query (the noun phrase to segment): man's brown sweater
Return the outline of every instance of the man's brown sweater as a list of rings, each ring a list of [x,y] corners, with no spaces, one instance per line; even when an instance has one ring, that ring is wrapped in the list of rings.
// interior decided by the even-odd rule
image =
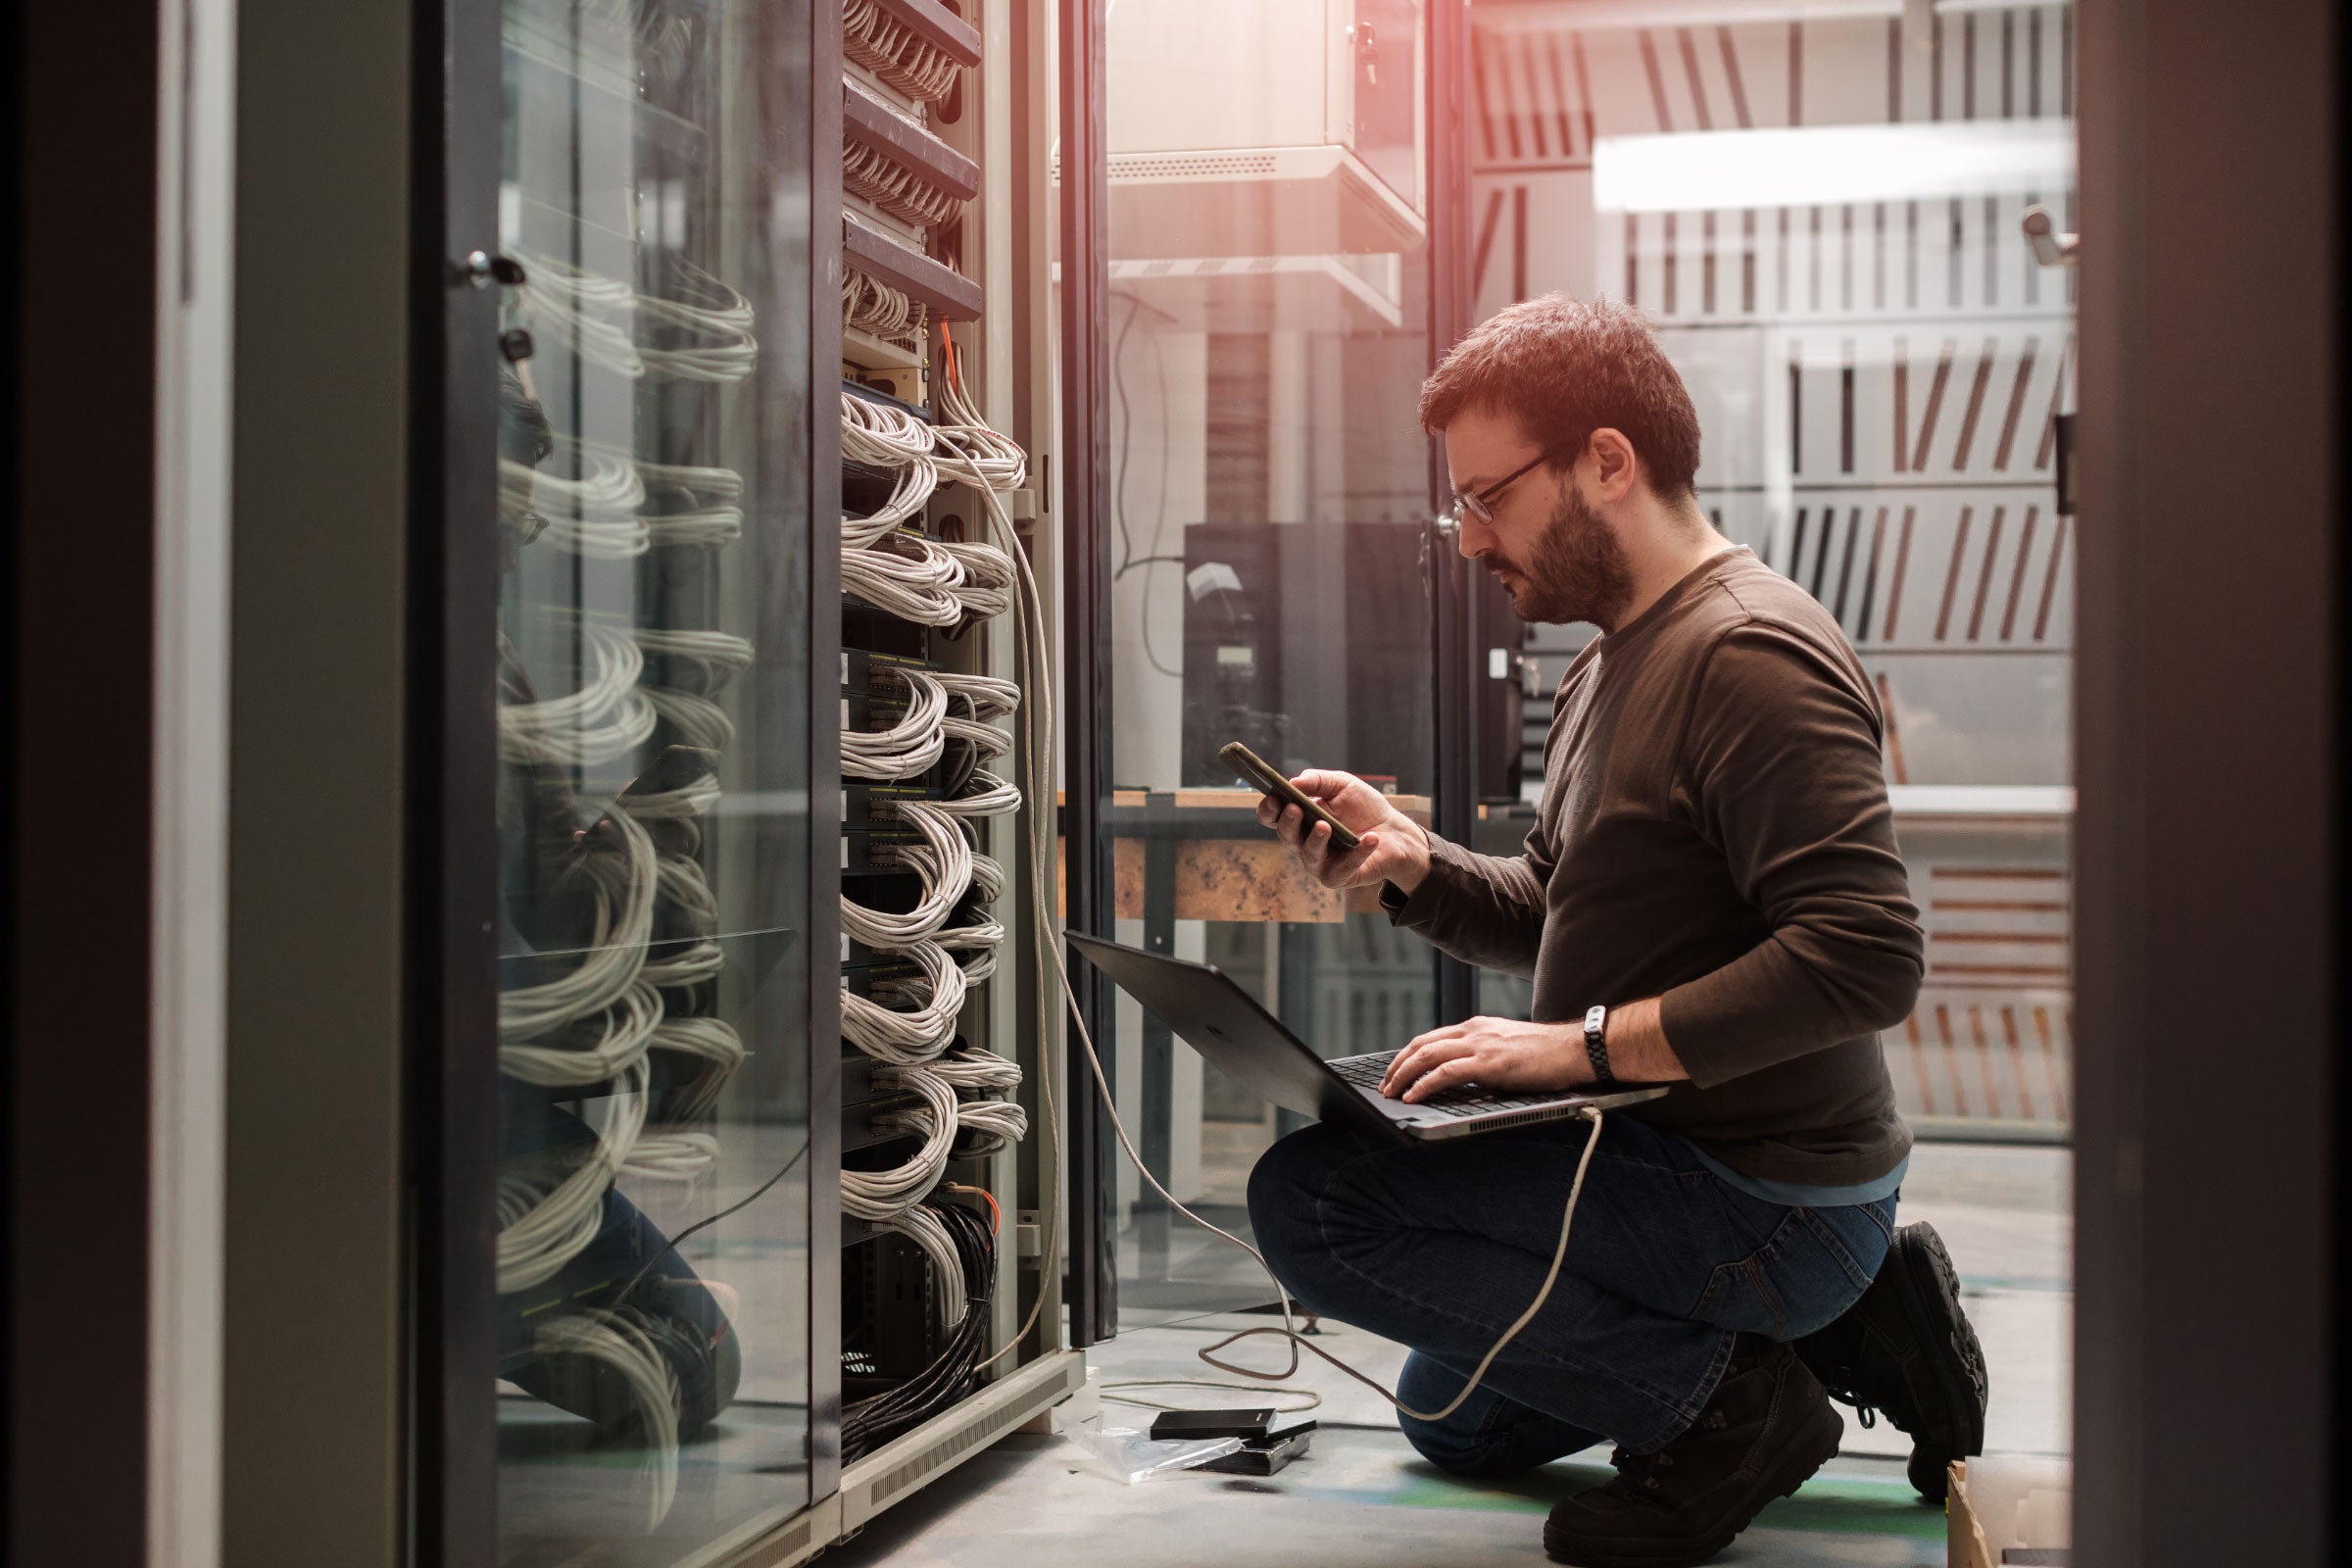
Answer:
[[[1882,759],[1883,721],[1871,684],[1834,619],[1801,589],[1740,549],[1703,563],[1635,620],[1588,646],[1563,677],[1546,745],[1544,804],[1521,857],[1490,858],[1436,840],[1430,873],[1396,919],[1470,962],[1533,978],[1536,1021],[1579,1021],[1587,1007],[1661,996],[1664,1032],[1691,1081],[1629,1112],[1689,1139],[1735,1171],[1769,1181],[1824,1186],[1859,1185],[1890,1172],[1910,1148],[1876,1033],[1905,1018],[1921,985],[1924,940],[1896,846]]]

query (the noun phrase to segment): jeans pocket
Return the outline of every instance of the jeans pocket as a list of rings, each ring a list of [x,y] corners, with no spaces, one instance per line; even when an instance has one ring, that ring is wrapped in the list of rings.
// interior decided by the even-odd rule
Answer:
[[[1771,1277],[1777,1254],[1793,1232],[1803,1211],[1790,1209],[1761,1247],[1743,1258],[1714,1267],[1690,1318],[1716,1327],[1757,1334],[1776,1340],[1786,1336],[1789,1319],[1788,1309]]]

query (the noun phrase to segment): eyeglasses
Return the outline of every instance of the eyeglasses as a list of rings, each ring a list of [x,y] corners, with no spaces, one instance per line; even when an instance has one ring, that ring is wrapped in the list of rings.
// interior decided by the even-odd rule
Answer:
[[[1494,521],[1493,506],[1511,485],[1545,461],[1545,455],[1539,455],[1508,475],[1481,491],[1469,495],[1455,494],[1450,512],[1457,525],[1466,514],[1477,518],[1483,524],[1492,525]]]

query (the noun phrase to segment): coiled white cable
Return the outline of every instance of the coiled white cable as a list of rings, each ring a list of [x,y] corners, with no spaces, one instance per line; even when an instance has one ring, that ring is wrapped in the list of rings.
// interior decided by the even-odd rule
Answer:
[[[1004,886],[1004,872],[1001,863],[988,855],[974,852],[971,884],[975,897],[983,904],[992,904],[1001,896]]]
[[[595,621],[582,621],[581,639],[588,657],[588,678],[578,690],[564,696],[527,704],[504,704],[498,710],[501,755],[508,761],[587,766],[624,755],[649,738],[656,724],[656,709],[637,685],[643,670],[643,657],[629,632]]]
[[[572,1087],[601,1083],[616,1077],[642,1060],[663,1016],[662,1004],[648,972],[643,969],[617,1003],[604,1010],[597,1022],[595,1037],[584,1043],[502,1044],[499,1050],[500,1071],[521,1081],[547,1087]]]
[[[940,670],[935,677],[951,697],[962,699],[968,704],[974,717],[984,721],[1011,715],[1020,706],[1020,688],[1012,680],[982,674]]]
[[[649,1532],[661,1526],[675,1501],[679,1449],[678,1417],[681,1396],[674,1368],[650,1336],[628,1314],[590,1310],[561,1315],[537,1326],[532,1346],[541,1355],[568,1355],[593,1360],[616,1372],[629,1390],[643,1422],[641,1464],[652,1480],[646,1527]]]
[[[879,780],[903,779],[920,774],[938,762],[944,753],[947,692],[929,672],[890,665],[887,671],[909,689],[906,706],[898,722],[884,730],[871,732],[843,730],[840,739],[844,776]]]
[[[497,1241],[497,1289],[502,1295],[543,1284],[589,1245],[601,1229],[603,1200],[643,1129],[649,1075],[642,1056],[619,1076],[594,1148],[576,1166],[552,1183],[541,1180],[546,1171],[522,1169],[524,1162],[511,1161],[500,1177],[498,1206],[501,1229]],[[556,1163],[553,1155],[528,1164],[545,1168]]]
[[[743,477],[735,470],[712,466],[663,465],[638,462],[636,468],[649,493],[684,500],[683,509],[648,514],[643,518],[653,544],[660,546],[690,545],[722,546],[741,536],[744,514],[739,503],[743,490]]]
[[[582,360],[630,378],[656,373],[670,377],[717,382],[740,381],[758,368],[753,309],[740,293],[697,269],[687,268],[693,299],[670,299],[639,294],[626,284],[550,258],[536,257],[526,259],[526,281],[515,289],[516,306],[525,319],[573,349]],[[669,348],[642,348],[635,342],[634,324],[639,318],[664,328],[700,333],[715,339],[710,343]]]
[[[962,569],[963,582],[956,592],[967,615],[986,620],[1007,612],[1013,606],[1013,570],[1009,558],[1002,551],[987,544],[942,541],[938,549],[955,559]]]
[[[700,1058],[710,1065],[696,1078],[693,1089],[672,1096],[666,1109],[671,1120],[684,1122],[708,1112],[728,1079],[749,1055],[739,1034],[731,1025],[713,1016],[665,1017],[649,1040],[649,1048]]]
[[[670,689],[688,690],[703,696],[713,695],[755,661],[755,647],[744,638],[716,630],[639,628],[634,637],[642,653],[665,660],[664,678],[660,684]],[[685,685],[675,678],[681,663],[698,678],[693,685]]]
[[[921,1104],[884,1112],[872,1118],[875,1128],[919,1133],[923,1141],[903,1165],[878,1173],[844,1169],[839,1175],[844,1209],[858,1217],[873,1220],[894,1216],[916,1204],[937,1184],[947,1162],[956,1138],[957,1102],[955,1090],[940,1077],[920,1066],[907,1065],[873,1073],[876,1090],[901,1089],[919,1095]]]
[[[587,955],[577,967],[553,982],[504,991],[498,999],[501,1044],[533,1042],[573,1020],[598,1012],[619,1001],[639,977],[651,932],[658,878],[657,858],[649,835],[626,812],[615,811],[606,817],[618,841],[619,855],[597,848],[583,863],[595,892],[595,912]]]
[[[642,977],[651,984],[663,988],[688,986],[717,977],[725,968],[724,949],[716,941],[701,941],[673,952],[665,951],[657,957],[650,957],[641,970]]]
[[[719,1142],[713,1134],[693,1132],[667,1132],[641,1136],[623,1164],[622,1174],[631,1178],[690,1184],[700,1180],[717,1163]]]
[[[1002,815],[1017,811],[1023,803],[1021,793],[1016,786],[985,769],[976,769],[965,793],[951,799],[929,804],[952,815],[974,817]]]
[[[919,876],[923,891],[914,908],[903,913],[872,908],[841,896],[842,928],[855,940],[879,949],[909,948],[938,933],[961,901],[972,880],[977,858],[968,839],[954,817],[932,801],[898,802],[897,814],[921,837],[919,842],[898,848],[899,862]]]
[[[634,514],[646,497],[632,466],[600,458],[593,460],[587,479],[566,480],[506,459],[500,459],[501,499],[525,508],[545,525],[539,537],[558,548],[589,559],[621,560],[644,554],[651,547],[652,533],[646,520]]]
[[[661,721],[668,723],[681,744],[720,753],[730,747],[734,734],[733,722],[719,706],[704,697],[663,687],[640,687],[640,693]]]
[[[901,529],[879,545],[844,548],[841,566],[843,588],[891,614],[919,624],[945,627],[956,625],[964,618],[964,606],[956,591],[963,585],[961,564],[924,536]]]
[[[874,998],[863,997],[845,988],[841,999],[843,1035],[856,1047],[882,1061],[916,1066],[936,1058],[955,1039],[956,1017],[965,996],[965,978],[946,951],[927,941],[908,947],[904,955],[921,970],[919,977],[908,977],[876,984]],[[886,1004],[903,1001],[914,1004],[902,1010]]]

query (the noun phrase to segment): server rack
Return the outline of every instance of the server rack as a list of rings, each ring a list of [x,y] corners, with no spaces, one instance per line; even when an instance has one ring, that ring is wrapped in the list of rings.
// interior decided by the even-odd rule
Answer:
[[[1062,1057],[1030,888],[1052,886],[1051,783],[1019,710],[1038,671],[1015,631],[1054,636],[1012,557],[1033,555],[1052,403],[1043,334],[1047,124],[1018,101],[1043,78],[1045,33],[1012,5],[962,0],[510,0],[422,9],[417,42],[418,364],[415,768],[419,872],[411,919],[419,968],[416,1508],[418,1543],[448,1562],[790,1563],[823,1546],[1077,1386],[1081,1359],[1061,1344],[1056,1141],[1042,1135]]]

